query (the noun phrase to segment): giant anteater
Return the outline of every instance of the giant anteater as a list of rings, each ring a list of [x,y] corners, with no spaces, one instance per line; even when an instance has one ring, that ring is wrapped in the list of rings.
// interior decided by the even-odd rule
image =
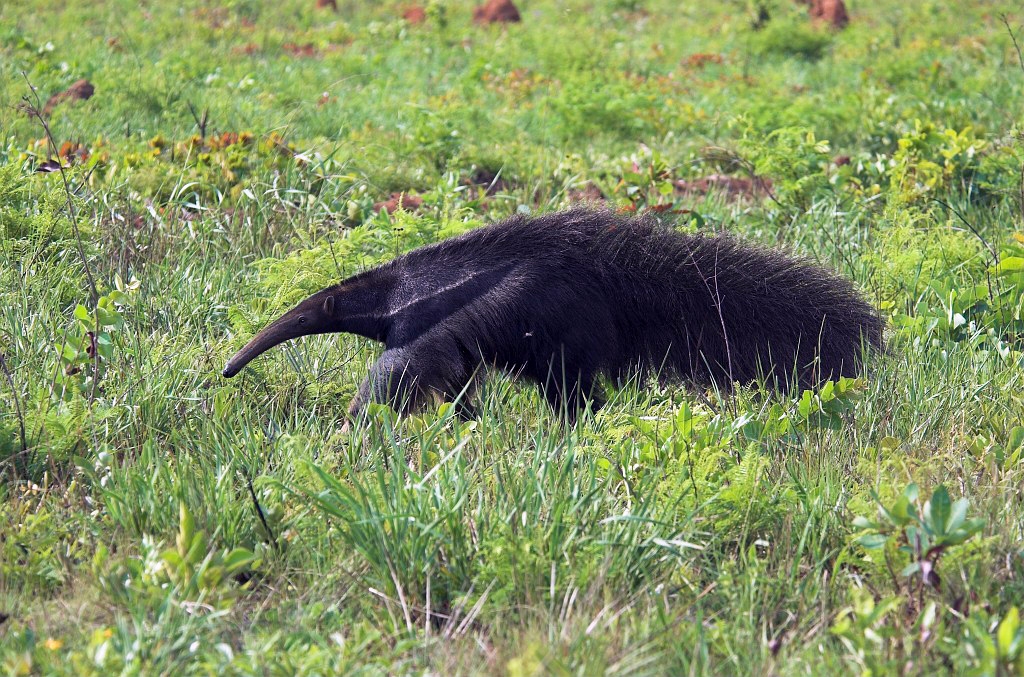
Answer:
[[[332,332],[349,332],[383,342],[386,347],[349,407],[355,418],[371,400],[408,412],[430,395],[452,400],[464,390],[469,394],[482,367],[495,367],[537,381],[551,406],[572,416],[587,403],[601,405],[593,384],[599,375],[621,378],[657,375],[726,388],[763,377],[774,387],[811,386],[828,379],[859,373],[864,347],[882,348],[883,321],[849,281],[806,260],[743,243],[731,237],[681,234],[643,217],[626,217],[607,211],[579,209],[531,218],[519,216],[413,251],[314,294],[262,330],[225,365],[224,376],[231,377],[262,352],[293,337]]]

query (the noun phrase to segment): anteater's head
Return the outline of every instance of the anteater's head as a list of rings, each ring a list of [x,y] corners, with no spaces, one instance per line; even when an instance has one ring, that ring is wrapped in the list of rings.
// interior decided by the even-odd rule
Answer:
[[[339,331],[342,329],[335,289],[331,288],[321,291],[304,300],[261,331],[229,360],[223,371],[225,377],[231,378],[253,359],[269,349],[288,340],[302,336]]]

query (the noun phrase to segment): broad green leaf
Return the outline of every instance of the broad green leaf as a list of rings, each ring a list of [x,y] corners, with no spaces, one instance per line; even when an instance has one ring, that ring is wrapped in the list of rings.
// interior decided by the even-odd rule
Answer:
[[[160,557],[171,569],[176,569],[183,565],[184,561],[183,557],[176,551],[169,549],[161,553]]]
[[[223,558],[223,565],[228,573],[233,573],[238,570],[250,565],[256,558],[253,552],[244,548],[236,548]]]
[[[1012,452],[1024,446],[1024,426],[1016,426],[1010,430],[1006,447],[1008,452]]]
[[[945,528],[946,533],[950,533],[955,531],[961,527],[965,521],[969,502],[967,498],[961,498],[953,503]]]
[[[897,525],[902,526],[910,522],[914,514],[913,507],[909,499],[904,495],[898,499],[889,512],[893,520]]]
[[[191,547],[184,556],[185,562],[191,565],[198,565],[209,554],[204,530],[200,530],[193,535]]]
[[[1005,658],[1009,657],[1010,651],[1016,638],[1019,625],[1019,614],[1017,606],[1012,606],[998,626],[997,635],[997,644],[1000,656]]]
[[[899,439],[895,437],[883,437],[879,442],[879,449],[887,452],[891,452],[899,449]]]
[[[64,343],[62,347],[62,357],[69,362],[74,361],[78,356],[80,349],[80,341],[76,341],[72,342],[69,336],[69,340]]]
[[[873,529],[878,528],[878,524],[862,516],[856,516],[852,522],[853,527],[859,529]]]
[[[1024,271],[1024,257],[1012,256],[1002,259],[997,266],[994,267],[997,273],[1017,272]]]
[[[917,626],[922,629],[930,629],[934,624],[937,617],[937,604],[933,601],[928,604],[919,619]]]
[[[97,307],[96,312],[99,325],[104,326],[111,326],[116,325],[120,318],[109,311],[101,307]]]
[[[854,540],[866,549],[871,550],[883,549],[888,539],[884,534],[867,534]]]
[[[926,509],[928,522],[932,531],[937,534],[945,534],[947,525],[951,511],[951,504],[948,491],[944,485],[940,485],[933,493]]]
[[[808,419],[812,412],[812,392],[806,389],[803,393],[798,406],[798,411],[802,419]]]

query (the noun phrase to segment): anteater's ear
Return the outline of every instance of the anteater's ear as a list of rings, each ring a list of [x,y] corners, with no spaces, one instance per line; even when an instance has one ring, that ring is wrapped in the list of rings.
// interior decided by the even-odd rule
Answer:
[[[323,310],[326,315],[333,315],[334,305],[335,301],[333,295],[328,295],[324,301]]]

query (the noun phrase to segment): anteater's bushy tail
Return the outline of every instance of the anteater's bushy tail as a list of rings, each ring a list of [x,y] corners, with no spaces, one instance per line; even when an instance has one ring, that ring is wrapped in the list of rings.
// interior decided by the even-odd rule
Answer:
[[[829,379],[860,374],[865,349],[883,350],[884,321],[848,280],[805,258],[753,245],[725,235],[689,235],[661,226],[649,217],[628,217],[588,209],[536,218],[534,228],[550,233],[567,230],[591,244],[580,249],[580,266],[592,268],[618,324],[614,354],[604,356],[610,372],[621,371],[627,364],[700,382],[748,382],[768,376],[776,385],[810,387]]]

